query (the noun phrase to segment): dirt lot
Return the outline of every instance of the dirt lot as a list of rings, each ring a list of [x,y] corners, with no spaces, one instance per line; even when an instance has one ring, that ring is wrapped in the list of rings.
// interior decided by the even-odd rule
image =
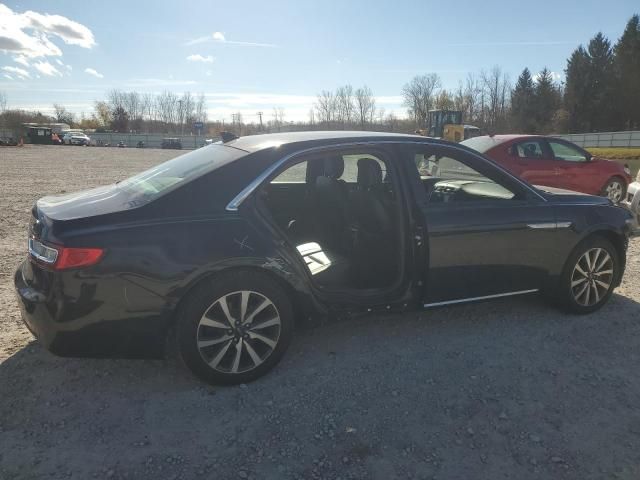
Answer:
[[[632,242],[625,281],[606,309],[587,317],[566,316],[533,297],[436,310],[425,313],[361,318],[300,332],[280,365],[265,378],[246,386],[226,388],[205,387],[173,361],[136,361],[57,358],[44,351],[21,324],[12,288],[12,271],[25,255],[27,222],[32,204],[41,195],[80,189],[117,180],[176,154],[171,151],[69,147],[0,148],[0,479],[73,478],[143,479],[240,478],[413,479],[553,479],[640,478],[640,241]]]

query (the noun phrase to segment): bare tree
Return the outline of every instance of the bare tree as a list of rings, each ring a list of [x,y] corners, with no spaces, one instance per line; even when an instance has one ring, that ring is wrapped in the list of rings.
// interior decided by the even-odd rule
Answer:
[[[275,127],[280,132],[283,125],[285,116],[285,112],[283,108],[281,107],[274,107],[272,116],[273,118],[273,123]]]
[[[483,91],[486,98],[486,104],[485,106],[487,126],[493,129],[498,128],[502,122],[506,119],[511,88],[508,76],[504,73],[500,67],[496,65],[489,72],[481,71],[481,79]]]
[[[465,81],[464,94],[464,98],[465,106],[464,110],[465,116],[469,121],[475,121],[478,114],[480,100],[479,99],[481,90],[477,79],[473,73],[469,73]]]
[[[2,91],[0,91],[0,113],[5,111],[7,107],[7,96],[6,92]]]
[[[363,87],[359,88],[355,91],[355,97],[356,113],[360,122],[360,126],[363,130],[367,123],[373,123],[375,115],[376,106],[374,97],[371,90],[367,85]]]
[[[423,128],[426,124],[428,116],[428,111],[432,109],[434,103],[436,90],[441,87],[441,81],[439,76],[434,73],[414,77],[409,83],[405,84],[402,90],[403,103],[407,108],[409,114],[413,116],[417,126]]]
[[[317,96],[317,100],[314,107],[318,114],[319,122],[329,126],[335,120],[337,103],[334,93],[329,91],[324,90]]]
[[[109,106],[112,111],[118,108],[122,108],[126,110],[126,98],[127,94],[123,91],[115,89],[111,89],[107,94],[107,102]]]
[[[453,98],[446,89],[441,89],[437,94],[435,98],[434,105],[435,109],[447,110],[451,110],[455,107],[455,103]]]
[[[204,93],[200,93],[197,98],[195,105],[195,112],[196,120],[205,123],[207,122],[207,110],[206,99]]]
[[[94,104],[94,112],[93,116],[97,123],[101,126],[105,127],[109,127],[112,119],[111,115],[111,111],[107,102],[103,101],[96,101]]]
[[[337,119],[342,125],[343,130],[347,124],[353,123],[354,113],[355,112],[353,88],[351,85],[346,85],[337,89],[335,95],[336,101]]]
[[[54,115],[56,122],[63,123],[70,125],[74,123],[74,117],[73,113],[69,112],[65,107],[59,104],[53,104],[54,111]]]

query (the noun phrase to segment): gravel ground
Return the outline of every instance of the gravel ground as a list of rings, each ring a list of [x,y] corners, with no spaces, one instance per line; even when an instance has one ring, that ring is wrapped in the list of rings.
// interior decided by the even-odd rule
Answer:
[[[21,324],[12,288],[12,272],[26,252],[26,228],[32,203],[41,195],[76,190],[117,180],[177,154],[172,151],[34,146],[0,149],[0,449],[0,479],[72,478],[145,479],[237,478],[328,479],[541,479],[640,478],[640,240],[632,241],[625,280],[607,307],[589,317],[564,316],[534,296],[402,315],[364,317],[299,332],[286,356],[271,374],[248,386],[216,388],[198,383],[183,367],[171,361],[136,361],[57,358],[42,349]]]

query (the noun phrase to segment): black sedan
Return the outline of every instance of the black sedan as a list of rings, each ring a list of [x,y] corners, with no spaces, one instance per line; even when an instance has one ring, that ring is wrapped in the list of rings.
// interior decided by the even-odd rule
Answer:
[[[400,311],[540,292],[574,313],[590,313],[605,305],[623,276],[627,245],[633,222],[631,214],[604,198],[531,186],[475,151],[459,145],[418,136],[359,132],[309,132],[243,137],[224,136],[225,141],[190,152],[116,184],[73,194],[42,198],[33,206],[28,258],[17,269],[14,280],[24,321],[42,345],[58,355],[142,357],[162,355],[169,341],[175,341],[182,359],[195,374],[210,383],[231,384],[251,381],[272,369],[290,344],[295,323],[340,312]]]

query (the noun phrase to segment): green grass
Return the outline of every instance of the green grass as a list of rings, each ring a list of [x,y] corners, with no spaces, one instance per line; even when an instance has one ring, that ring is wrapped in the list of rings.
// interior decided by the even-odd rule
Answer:
[[[586,149],[594,155],[604,158],[615,160],[621,163],[629,165],[632,171],[632,175],[634,180],[640,168],[640,148],[614,148],[616,147],[608,148],[599,148],[591,147]]]

